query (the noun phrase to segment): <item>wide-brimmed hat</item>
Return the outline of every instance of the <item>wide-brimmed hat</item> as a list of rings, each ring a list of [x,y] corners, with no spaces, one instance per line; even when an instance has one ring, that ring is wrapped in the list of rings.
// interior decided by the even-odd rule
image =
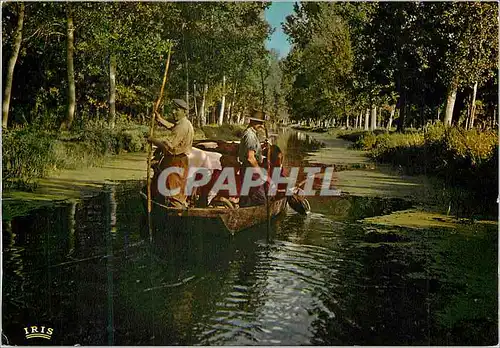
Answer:
[[[266,121],[266,115],[263,111],[253,110],[251,114],[251,117],[248,117],[248,120],[251,121],[265,123]]]
[[[181,108],[185,110],[188,110],[188,106],[186,102],[182,99],[173,99],[173,101],[174,105]]]

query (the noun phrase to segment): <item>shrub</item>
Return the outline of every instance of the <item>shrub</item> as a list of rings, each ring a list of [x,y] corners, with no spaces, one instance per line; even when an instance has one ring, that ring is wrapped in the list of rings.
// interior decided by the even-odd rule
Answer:
[[[363,137],[363,135],[367,132],[361,131],[354,131],[340,130],[334,129],[329,132],[329,134],[338,136],[340,138],[350,141],[354,143],[352,147],[362,149],[362,144],[357,142]],[[358,146],[360,147],[355,147]]]
[[[466,130],[453,127],[447,127],[440,123],[428,127],[425,132],[418,132],[383,134],[376,135],[368,133],[359,138],[355,146],[370,151],[370,156],[378,161],[403,167],[410,174],[432,174],[443,178],[455,185],[473,186],[478,179],[490,182],[489,176],[493,176],[492,182],[496,180],[497,174],[495,170],[490,169],[494,167],[495,157],[498,152],[498,137],[495,131]]]
[[[124,130],[119,133],[122,137],[122,141],[120,144],[120,150],[123,149],[130,152],[138,152],[144,149],[146,144],[145,138],[143,133],[139,130]]]
[[[78,131],[78,136],[74,139],[87,145],[91,151],[104,155],[113,154],[118,154],[124,151],[136,152],[143,150],[146,146],[146,142],[145,137],[148,133],[148,127],[146,126],[118,125],[112,129],[106,124],[102,124],[98,122],[88,124]]]
[[[33,126],[10,130],[3,132],[3,155],[2,160],[3,166],[2,171],[5,187],[15,187],[20,188],[33,187],[35,179],[44,177],[53,169],[75,169],[81,167],[92,166],[101,162],[106,155],[119,153],[123,151],[137,152],[145,148],[146,142],[144,137],[147,133],[147,126],[118,126],[112,129],[103,122],[92,122],[75,129],[70,132],[66,131],[57,133],[40,130],[40,128]]]
[[[355,143],[354,147],[360,149],[366,150],[370,150],[374,148],[376,143],[377,138],[376,135],[371,132],[367,132],[369,133],[366,133],[358,139]]]
[[[224,124],[221,126],[209,125],[202,127],[203,132],[204,132],[207,139],[220,140],[236,140],[240,139],[247,125],[238,125]]]
[[[437,123],[429,125],[424,135],[424,138],[426,143],[440,142],[445,138],[448,127],[447,127],[441,122],[437,122]]]
[[[144,150],[147,144],[145,136],[149,134],[149,127],[118,120],[114,128],[109,127],[107,121],[97,120],[80,124],[76,123],[72,131],[53,132],[45,131],[39,125],[3,131],[3,145],[2,169],[4,187],[32,188],[35,183],[35,179],[45,177],[52,169],[72,169],[91,166],[101,163],[106,155],[117,154],[123,151],[136,152]],[[206,126],[195,134],[199,139],[204,137],[229,140],[239,139],[245,129],[245,125],[224,125],[220,127],[214,126]],[[158,138],[166,135],[160,128],[154,133]]]
[[[91,151],[103,154],[103,155],[116,153],[115,150],[119,144],[118,139],[112,130],[104,128],[98,129],[93,129],[84,131],[81,136],[80,141],[88,145]]]
[[[488,159],[492,154],[494,148],[498,141],[496,133],[492,131],[480,131],[476,129],[466,131],[459,129],[453,128],[447,133],[446,142],[448,150],[453,152],[456,158],[469,160],[473,166],[477,165]]]
[[[55,138],[54,134],[31,127],[21,128],[3,132],[2,143],[3,154],[2,159],[2,171],[4,182],[8,185],[18,181],[28,183],[36,178],[45,176],[55,163],[55,158],[53,150],[54,146]]]
[[[54,169],[76,169],[82,167],[93,166],[100,162],[102,156],[91,149],[89,145],[79,142],[67,142],[59,140],[56,140],[53,150],[55,154],[56,161],[55,162]]]
[[[488,130],[483,131],[476,129],[469,130],[453,127],[448,127],[439,122],[429,126],[423,131],[416,132],[412,130],[404,133],[391,133],[377,134],[359,132],[339,135],[339,137],[356,142],[352,147],[368,150],[370,156],[379,162],[391,164],[402,168],[409,174],[430,174],[444,179],[446,183],[458,190],[467,189],[468,200],[459,204],[472,207],[471,211],[496,214],[497,204],[492,204],[496,199],[498,188],[498,135],[496,131]]]

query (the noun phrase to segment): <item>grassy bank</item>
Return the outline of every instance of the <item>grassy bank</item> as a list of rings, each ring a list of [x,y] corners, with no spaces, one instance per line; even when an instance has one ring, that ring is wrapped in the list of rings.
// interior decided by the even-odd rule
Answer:
[[[430,126],[424,131],[412,131],[404,133],[368,132],[345,132],[337,136],[354,142],[353,148],[366,150],[376,162],[392,164],[404,172],[411,175],[422,174],[438,177],[450,188],[455,189],[459,192],[459,196],[465,197],[460,190],[468,190],[471,195],[467,195],[470,204],[464,204],[464,210],[471,210],[467,205],[476,205],[476,211],[470,212],[465,211],[464,215],[474,214],[480,211],[496,211],[495,201],[498,193],[498,134],[494,131],[465,130],[460,128],[448,127],[438,123]]]
[[[147,149],[146,137],[149,131],[147,126],[135,124],[120,124],[113,128],[104,123],[90,123],[85,126],[68,132],[63,132],[43,130],[35,127],[27,127],[5,131],[2,137],[2,145],[3,153],[2,160],[3,188],[31,189],[36,186],[37,179],[44,178],[52,172],[61,169],[76,169],[102,165],[107,157],[125,152],[143,152]],[[244,126],[236,125],[224,125],[220,126],[206,126],[201,129],[195,129],[195,139],[216,139],[231,140],[238,139],[244,130]],[[155,132],[155,136],[160,137],[166,136],[166,132],[158,128]]]

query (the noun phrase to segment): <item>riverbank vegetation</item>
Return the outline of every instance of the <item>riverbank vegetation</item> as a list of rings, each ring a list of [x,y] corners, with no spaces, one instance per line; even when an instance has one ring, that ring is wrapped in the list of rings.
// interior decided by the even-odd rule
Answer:
[[[442,180],[447,186],[456,190],[468,190],[462,196],[468,196],[472,200],[466,204],[459,202],[464,206],[474,207],[476,211],[495,214],[496,210],[495,202],[498,194],[498,133],[493,130],[466,129],[458,127],[446,127],[441,123],[437,123],[419,131],[413,130],[402,133],[345,131],[338,136],[353,142],[353,148],[366,150],[375,161],[390,164],[400,169],[403,173],[413,175],[423,174],[436,177]]]
[[[143,150],[154,102],[157,100],[168,51],[173,51],[161,112],[168,115],[171,98],[184,98],[191,109],[188,116],[195,127],[197,138],[214,137],[221,139],[238,137],[246,116],[255,108],[268,110],[276,121],[284,111],[284,103],[279,92],[280,78],[277,53],[266,50],[264,43],[271,31],[263,14],[269,3],[256,2],[234,3],[49,3],[43,2],[33,3],[14,2],[2,4],[2,36],[4,84],[2,118],[4,183],[25,183],[46,175],[52,169],[95,165],[109,154]],[[154,134],[162,135],[159,127]]]
[[[127,125],[121,125],[113,128],[105,127],[101,124],[88,122],[85,126],[74,128],[71,132],[52,131],[31,126],[11,130],[3,133],[3,142],[2,171],[4,187],[15,186],[25,187],[31,185],[35,179],[45,177],[50,171],[60,169],[73,169],[79,167],[98,165],[108,155],[117,154],[123,151],[137,152],[145,149],[145,136],[147,132],[147,126]]]
[[[71,131],[52,131],[31,127],[22,127],[5,132],[3,136],[3,151],[2,162],[3,188],[11,188],[30,189],[36,186],[36,180],[47,176],[53,171],[61,169],[73,169],[96,166],[104,163],[108,156],[128,152],[140,152],[146,150],[146,137],[149,131],[147,126],[130,123],[118,124],[111,128],[99,122],[88,122],[84,127],[76,127]],[[238,139],[244,129],[244,125],[228,125],[220,126],[208,125],[195,131],[195,140],[208,138],[215,139],[231,140]],[[159,128],[155,133],[161,137],[164,132]]]

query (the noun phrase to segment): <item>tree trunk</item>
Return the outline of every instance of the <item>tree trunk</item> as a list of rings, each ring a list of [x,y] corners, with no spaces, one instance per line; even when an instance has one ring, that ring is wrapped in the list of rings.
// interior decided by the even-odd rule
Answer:
[[[389,132],[392,127],[392,123],[393,121],[396,108],[396,104],[395,104],[391,106],[390,117],[387,125],[387,129]]]
[[[190,118],[189,97],[189,70],[188,61],[187,48],[185,36],[185,31],[186,23],[182,23],[182,37],[184,49],[185,68],[186,72],[185,91],[185,101],[187,105],[187,115],[186,115],[188,119],[193,120]]]
[[[232,124],[231,115],[230,117],[232,106],[232,99],[231,102],[229,102],[227,110],[225,116],[225,122],[228,124]]]
[[[110,81],[109,90],[109,123],[112,129],[115,125],[116,115],[115,107],[116,97],[116,56],[113,54],[111,54],[109,64],[109,77]]]
[[[216,124],[218,123],[217,114],[217,107],[213,107],[212,109],[211,116],[211,121],[210,123],[215,125]]]
[[[22,35],[24,19],[25,6],[24,2],[19,2],[20,10],[18,18],[16,31],[14,37],[14,46],[12,54],[8,62],[7,73],[5,81],[5,85],[3,101],[2,110],[3,115],[2,124],[3,130],[7,129],[12,86],[14,70],[17,60],[22,40]]]
[[[262,112],[265,112],[266,100],[265,82],[264,72],[262,70],[260,71],[261,79],[262,97]]]
[[[194,81],[193,88],[193,94],[194,108],[195,116],[196,120],[195,121],[199,128],[200,126],[200,120],[198,112],[197,104],[197,100],[196,93],[197,95],[196,85],[196,81]]]
[[[220,127],[223,123],[223,120],[225,104],[225,88],[226,78],[224,74],[223,78],[222,93],[222,94],[220,110],[219,115],[218,124]]]
[[[71,9],[71,5],[67,3],[67,66],[68,88],[68,98],[67,113],[66,118],[61,125],[61,129],[65,130],[69,130],[71,128],[74,118],[75,109],[76,105],[75,87],[74,64],[74,36],[73,15]]]
[[[189,98],[189,80],[187,58],[187,54],[186,57],[186,81],[185,94],[186,102],[188,110],[187,111],[187,115],[188,119],[190,119]]]
[[[477,90],[478,86],[478,82],[476,81],[473,88],[472,97],[471,109],[470,114],[470,118],[469,129],[472,129],[474,126],[475,117],[476,101]]]
[[[233,94],[231,98],[231,103],[230,101],[227,113],[227,121],[229,124],[233,123],[233,118],[232,116],[233,110],[235,106],[236,94],[237,87],[237,83],[236,81],[233,87]]]
[[[349,129],[349,117],[347,114],[346,119],[346,129]]]
[[[376,125],[377,111],[377,107],[374,105],[372,105],[371,116],[371,121],[370,130],[372,131],[376,129]]]
[[[366,110],[365,116],[364,131],[369,130],[369,122],[370,110],[368,107]]]
[[[204,84],[202,101],[200,109],[200,126],[202,127],[206,125],[206,114],[205,110],[206,106],[206,95],[208,91],[208,84]]]
[[[444,124],[450,126],[451,126],[452,122],[454,107],[456,99],[458,85],[457,81],[455,81],[450,84],[447,95],[446,107],[444,119]]]
[[[279,106],[279,94],[277,90],[275,88],[274,97],[274,110],[273,114],[272,121],[277,123],[278,122]]]
[[[402,98],[400,99],[399,114],[399,121],[397,125],[397,132],[401,132],[405,130],[406,112],[406,92],[404,92]]]

